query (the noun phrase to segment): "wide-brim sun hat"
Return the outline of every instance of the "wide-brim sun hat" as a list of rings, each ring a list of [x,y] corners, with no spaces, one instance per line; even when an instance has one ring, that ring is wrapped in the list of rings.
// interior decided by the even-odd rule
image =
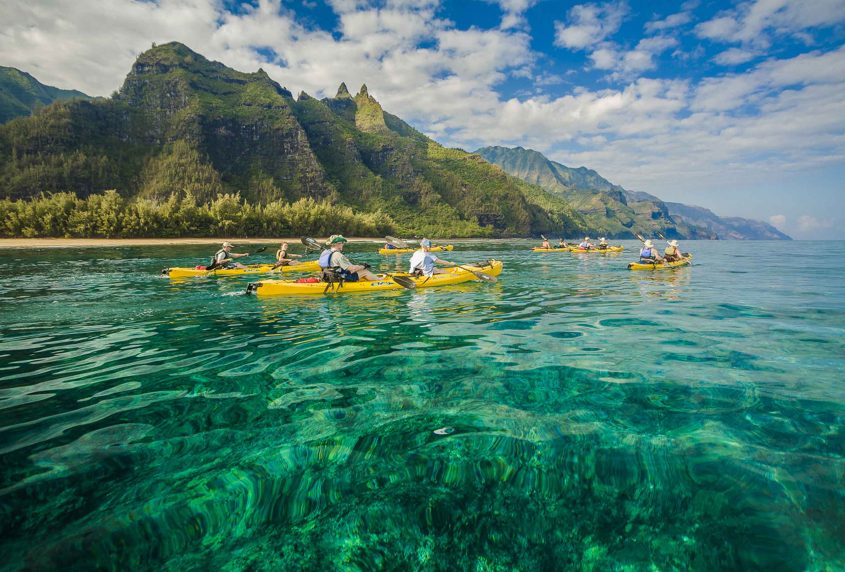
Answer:
[[[670,246],[677,247],[678,245],[678,241],[676,240],[672,240],[668,241],[668,243]]]
[[[653,247],[653,242],[649,239],[650,240],[646,240],[644,243],[645,246],[650,248]]]
[[[606,241],[606,238],[605,237],[601,237],[600,236],[599,241]]]
[[[231,248],[235,246],[231,243],[229,242],[225,242],[222,244],[222,248],[227,248],[227,247]]]
[[[344,243],[348,242],[348,239],[347,239],[341,235],[331,235],[327,241],[328,242],[325,243],[330,245],[340,243]]]
[[[583,239],[586,241],[590,240],[590,236],[589,238],[588,236]]]

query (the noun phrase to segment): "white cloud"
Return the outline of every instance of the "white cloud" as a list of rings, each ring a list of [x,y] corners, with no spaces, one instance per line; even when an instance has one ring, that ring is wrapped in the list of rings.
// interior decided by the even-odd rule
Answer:
[[[833,228],[835,225],[834,219],[821,219],[811,215],[802,215],[798,217],[798,228],[801,232],[808,233],[812,233]]]
[[[735,8],[723,12],[711,20],[702,23],[696,27],[696,32],[700,37],[717,41],[732,43],[740,43],[760,48],[769,47],[773,36],[793,36],[805,40],[811,40],[805,30],[833,26],[845,21],[845,0],[754,0],[741,3]]]
[[[645,27],[647,33],[661,32],[662,31],[679,27],[689,23],[692,19],[691,13],[687,11],[671,14],[665,18],[648,22]]]
[[[571,49],[586,49],[603,41],[617,32],[627,12],[627,5],[623,2],[595,4],[586,4],[578,5],[570,9],[567,22],[555,22],[555,45]]]
[[[729,66],[742,64],[752,60],[761,54],[757,51],[738,48],[730,48],[717,55],[714,59],[715,62],[721,65]]]
[[[786,227],[787,219],[786,215],[780,214],[776,214],[778,215],[773,215],[769,217],[769,221],[772,225],[781,230]]]

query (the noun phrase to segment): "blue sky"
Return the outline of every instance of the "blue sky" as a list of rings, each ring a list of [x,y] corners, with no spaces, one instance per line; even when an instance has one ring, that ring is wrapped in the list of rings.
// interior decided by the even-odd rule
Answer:
[[[342,80],[355,92],[363,82],[384,107],[442,143],[470,150],[486,145],[531,147],[568,166],[589,166],[617,184],[671,200],[708,207],[721,215],[765,219],[797,238],[845,238],[845,0],[662,1],[568,2],[549,0],[329,0],[233,2],[229,0],[50,0],[5,0],[0,6],[0,65],[17,66],[49,84],[105,96],[118,89],[136,56],[155,42],[180,41],[208,57],[247,72],[261,67],[295,94],[303,90],[314,96],[332,96]]]

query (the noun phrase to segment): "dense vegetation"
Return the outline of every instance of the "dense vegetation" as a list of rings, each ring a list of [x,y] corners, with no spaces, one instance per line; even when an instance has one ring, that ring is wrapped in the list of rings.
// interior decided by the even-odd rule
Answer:
[[[507,236],[552,233],[571,235],[586,227],[582,218],[564,201],[508,175],[474,155],[455,149],[445,149],[383,109],[364,87],[353,97],[343,84],[334,98],[318,100],[303,93],[297,99],[262,72],[242,73],[206,59],[177,42],[156,47],[140,55],[119,92],[107,100],[58,102],[34,115],[0,125],[0,197],[33,200],[31,205],[6,200],[4,208],[27,222],[7,224],[4,233],[36,236],[149,235],[181,236],[225,233],[287,234],[317,231],[293,226],[280,227],[274,210],[286,204],[315,209],[314,221],[329,215],[318,209],[334,208],[350,226],[327,228],[327,232],[380,233],[374,221],[397,232],[438,236]],[[120,201],[120,228],[72,223],[58,227],[27,215],[54,201],[67,203],[75,196],[74,212],[97,211],[99,202]],[[225,226],[211,215],[222,198],[240,206],[238,222]],[[186,220],[177,215],[182,205],[206,214]]]
[[[183,237],[216,236],[271,237],[303,235],[325,236],[332,233],[362,236],[377,236],[396,232],[397,227],[388,214],[382,213],[356,213],[351,208],[306,198],[291,203],[275,201],[262,205],[253,205],[246,202],[237,194],[221,194],[208,203],[198,204],[195,197],[189,193],[182,196],[171,195],[165,200],[150,198],[123,199],[114,189],[101,194],[92,194],[83,199],[69,192],[44,195],[28,200],[0,199],[0,237]]]
[[[0,66],[0,123],[4,123],[16,117],[27,116],[40,108],[62,99],[79,98],[88,99],[88,96],[81,92],[73,90],[65,90],[42,84],[30,75],[14,68]]]

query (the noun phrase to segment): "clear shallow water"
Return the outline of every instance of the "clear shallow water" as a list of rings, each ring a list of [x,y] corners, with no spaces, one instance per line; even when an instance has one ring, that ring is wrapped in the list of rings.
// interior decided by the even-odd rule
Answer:
[[[328,297],[260,299],[241,295],[249,279],[230,278],[171,281],[155,275],[164,266],[194,265],[214,249],[191,247],[8,251],[0,262],[0,547],[3,569],[353,569],[838,570],[845,568],[845,243],[684,242],[695,255],[695,267],[660,273],[626,271],[632,252],[615,255],[531,254],[528,241],[460,243],[448,260],[504,259],[506,268],[497,285],[475,283],[442,289]],[[352,244],[350,254],[393,270],[395,257],[379,257],[375,245]]]

